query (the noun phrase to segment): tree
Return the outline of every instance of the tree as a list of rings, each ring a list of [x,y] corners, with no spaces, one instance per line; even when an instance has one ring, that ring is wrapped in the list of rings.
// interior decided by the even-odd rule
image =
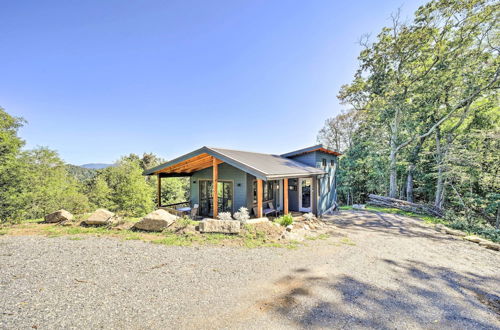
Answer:
[[[353,135],[360,123],[360,113],[353,109],[326,120],[324,126],[319,132],[317,140],[329,148],[332,148],[341,153],[348,149],[352,146],[352,141]]]
[[[389,134],[389,187],[389,197],[397,197],[397,160],[399,153],[410,145],[414,145],[413,151],[408,159],[410,174],[407,181],[408,198],[413,200],[413,171],[423,143],[438,128],[460,112],[467,113],[474,101],[494,91],[498,86],[499,67],[497,38],[498,22],[496,18],[496,4],[490,1],[476,0],[450,2],[445,0],[433,1],[419,8],[413,23],[401,23],[398,15],[393,16],[392,27],[383,29],[375,43],[362,42],[365,48],[360,55],[360,67],[352,84],[343,87],[339,96],[342,101],[351,105],[358,110],[363,109],[371,113],[370,118],[386,124]]]
[[[26,186],[22,194],[22,203],[19,207],[24,209],[25,218],[40,218],[51,212],[62,208],[77,214],[86,212],[90,209],[87,197],[81,191],[81,187],[76,179],[70,176],[64,163],[59,157],[57,153],[45,147],[40,147],[35,149],[24,152],[21,157],[21,161],[24,165],[24,183]]]
[[[117,164],[117,166],[107,168],[101,171],[111,191],[111,200],[114,206],[114,210],[127,215],[136,216],[141,216],[151,211],[154,206],[154,189],[151,185],[147,183],[145,178],[142,174],[143,170],[140,166],[138,161],[129,157],[123,157]]]
[[[19,184],[22,172],[21,168],[21,164],[18,157],[24,142],[17,134],[20,127],[25,123],[24,119],[18,117],[14,117],[8,114],[4,109],[0,107],[0,198],[0,222],[11,220],[19,220],[22,216],[22,210],[20,207],[22,190],[23,186]]]

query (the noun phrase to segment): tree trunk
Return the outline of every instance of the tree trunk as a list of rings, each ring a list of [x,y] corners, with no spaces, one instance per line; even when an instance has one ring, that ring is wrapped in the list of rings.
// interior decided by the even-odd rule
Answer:
[[[443,163],[444,158],[443,156],[443,152],[441,144],[441,133],[439,127],[436,130],[436,145],[437,165],[438,169],[436,186],[435,197],[435,201],[434,206],[437,208],[442,209],[443,205],[444,186]]]
[[[396,148],[396,144],[393,138],[391,138],[391,142],[390,163],[390,180],[389,193],[389,197],[394,198],[396,198],[397,194],[397,176],[396,157],[397,153]]]
[[[414,202],[414,194],[413,196],[414,188],[414,172],[418,161],[421,148],[426,138],[424,137],[419,139],[417,143],[413,149],[410,155],[408,169],[407,177],[406,194],[406,198],[408,202]]]
[[[495,226],[497,230],[500,229],[500,207],[497,208],[496,224]]]
[[[407,176],[407,180],[406,193],[407,193],[406,198],[408,202],[414,202],[413,191],[413,175],[415,167],[415,164],[409,164]]]

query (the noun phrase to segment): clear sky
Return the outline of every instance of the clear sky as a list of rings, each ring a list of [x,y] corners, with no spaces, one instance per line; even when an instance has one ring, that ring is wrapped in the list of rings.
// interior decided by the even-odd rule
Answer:
[[[398,7],[402,7],[402,16],[409,18],[423,1],[412,0],[354,1],[313,0],[309,1],[274,0],[224,1],[140,1],[108,0],[14,1],[0,0],[0,105],[11,114],[24,117],[29,123],[20,132],[29,148],[40,145],[57,150],[65,161],[74,164],[97,162],[112,163],[123,154],[153,152],[164,158],[169,159],[204,145],[272,153],[283,153],[316,143],[316,136],[326,118],[336,115],[342,108],[336,97],[341,85],[350,82],[357,67],[357,58],[360,48],[356,41],[366,32],[374,36],[389,23],[388,18]]]

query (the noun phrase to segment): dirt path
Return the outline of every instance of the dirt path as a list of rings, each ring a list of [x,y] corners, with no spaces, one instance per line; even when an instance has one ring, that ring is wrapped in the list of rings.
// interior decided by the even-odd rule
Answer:
[[[327,219],[337,224],[332,237],[326,240],[308,241],[307,246],[294,250],[264,248],[252,249],[221,247],[168,247],[135,241],[122,241],[95,237],[73,240],[66,238],[20,237],[0,236],[0,328],[133,328],[239,328],[244,329],[317,328],[453,328],[500,329],[499,299],[500,295],[500,253],[434,231],[416,220],[402,216],[349,211]]]

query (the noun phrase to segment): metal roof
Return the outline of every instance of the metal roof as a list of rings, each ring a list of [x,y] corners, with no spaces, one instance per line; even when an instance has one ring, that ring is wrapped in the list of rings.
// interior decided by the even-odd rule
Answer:
[[[275,155],[234,150],[209,147],[203,147],[194,151],[151,169],[144,171],[144,175],[153,175],[160,171],[196,156],[206,153],[220,160],[241,170],[251,174],[260,179],[269,180],[290,177],[302,177],[327,173],[322,169],[307,165],[279,155]]]

